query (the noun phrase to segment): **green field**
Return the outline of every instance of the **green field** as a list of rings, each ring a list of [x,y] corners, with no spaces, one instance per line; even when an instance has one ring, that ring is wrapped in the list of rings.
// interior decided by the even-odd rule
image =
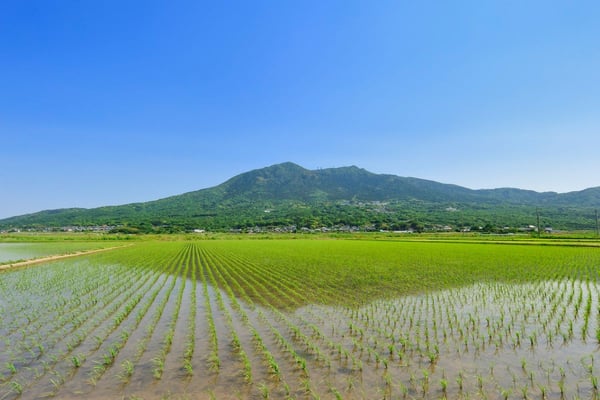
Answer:
[[[600,337],[599,300],[600,248],[569,242],[478,243],[434,241],[348,240],[319,237],[313,239],[146,241],[117,249],[0,273],[0,399],[54,397],[61,398],[295,398],[300,399],[445,398],[597,398],[599,365],[595,358]]]

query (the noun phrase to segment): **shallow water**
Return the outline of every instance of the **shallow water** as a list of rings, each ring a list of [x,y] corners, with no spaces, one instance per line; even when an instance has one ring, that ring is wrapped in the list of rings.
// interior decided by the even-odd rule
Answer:
[[[309,306],[297,312],[306,319],[326,321],[324,331],[336,331],[327,340],[337,343],[344,343],[347,350],[363,362],[363,371],[358,376],[362,392],[374,397],[379,393],[387,393],[386,397],[405,396],[431,398],[468,396],[520,398],[538,396],[548,398],[575,397],[588,398],[595,395],[598,342],[596,335],[599,285],[576,281],[561,282],[546,282],[526,285],[480,284],[469,287],[375,302],[356,310],[318,306]],[[583,335],[585,310],[580,306],[576,315],[575,304],[569,303],[569,293],[574,293],[573,301],[577,302],[580,292],[585,305],[589,297],[592,311],[589,315],[587,332]],[[552,293],[566,293],[562,299],[558,296],[551,299]]]
[[[59,255],[72,252],[107,247],[106,243],[98,242],[42,242],[40,243],[0,243],[0,264],[7,263],[12,261],[25,260],[47,256],[55,255]]]
[[[11,261],[21,260],[53,254],[53,252],[45,246],[40,246],[35,244],[15,243],[0,243],[0,263]]]

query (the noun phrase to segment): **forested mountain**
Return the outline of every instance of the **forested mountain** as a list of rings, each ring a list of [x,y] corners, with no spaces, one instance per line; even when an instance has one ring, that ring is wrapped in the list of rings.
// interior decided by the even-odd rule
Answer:
[[[595,229],[595,210],[600,204],[600,187],[562,194],[509,188],[477,190],[415,178],[372,173],[355,166],[329,169],[309,170],[288,162],[240,174],[217,186],[149,202],[85,209],[75,208],[44,211],[0,220],[0,229],[103,225],[114,226],[125,226],[141,231],[205,229],[220,230],[293,226],[311,228],[349,226],[373,229],[400,229],[448,226],[457,229],[465,227],[514,228],[537,223],[536,211],[541,214],[541,225],[564,229]]]

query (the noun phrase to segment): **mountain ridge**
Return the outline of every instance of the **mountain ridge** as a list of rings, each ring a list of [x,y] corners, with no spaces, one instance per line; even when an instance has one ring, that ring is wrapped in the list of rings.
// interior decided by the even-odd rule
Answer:
[[[545,192],[513,188],[475,189],[423,179],[386,174],[376,174],[354,165],[345,167],[310,170],[289,161],[241,173],[216,186],[150,201],[86,209],[76,208],[49,210],[2,219],[0,225],[1,229],[57,227],[68,225],[84,226],[95,225],[128,225],[147,231],[162,227],[185,230],[197,227],[220,230],[235,229],[257,226],[316,226],[351,225],[401,228],[412,224],[465,226],[488,225],[498,226],[530,224],[536,208],[542,208],[548,223],[568,229],[591,229],[595,224],[591,216],[600,203],[600,186],[567,193]],[[443,210],[458,210],[449,214]]]

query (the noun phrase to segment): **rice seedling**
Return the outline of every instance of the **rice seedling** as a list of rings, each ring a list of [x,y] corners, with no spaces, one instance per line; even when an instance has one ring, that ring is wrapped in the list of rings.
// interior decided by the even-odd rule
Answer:
[[[121,373],[118,375],[121,380],[125,383],[129,382],[130,379],[134,372],[135,366],[133,362],[129,360],[124,360],[121,364]]]
[[[74,368],[79,368],[81,365],[83,361],[83,360],[85,358],[80,355],[75,355],[71,357],[72,364]]]
[[[259,389],[262,397],[263,399],[267,399],[270,398],[270,390],[267,384],[263,382],[262,381],[259,385]]]

